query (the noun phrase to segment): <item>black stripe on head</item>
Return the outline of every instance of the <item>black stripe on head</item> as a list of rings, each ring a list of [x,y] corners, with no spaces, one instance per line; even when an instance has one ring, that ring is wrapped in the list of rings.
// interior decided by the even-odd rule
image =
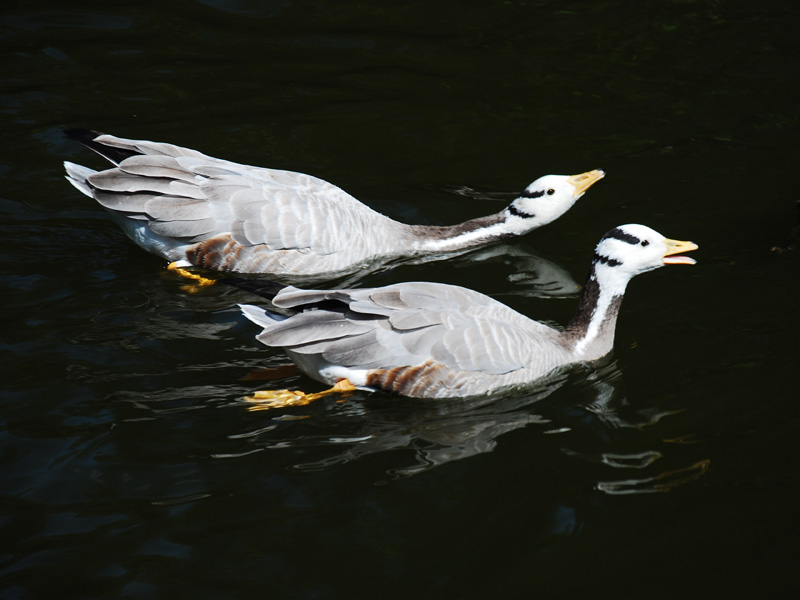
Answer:
[[[603,236],[603,240],[611,238],[617,239],[626,243],[633,245],[637,245],[641,243],[641,240],[637,237],[633,235],[626,232],[619,228],[615,228],[610,231]]]
[[[595,263],[602,263],[612,267],[618,266],[622,264],[622,262],[600,254],[595,251],[594,260]]]
[[[511,215],[526,219],[529,218],[534,218],[536,215],[532,213],[529,213],[520,209],[513,203],[508,206],[508,211]]]
[[[532,191],[525,189],[520,195],[520,197],[527,198],[536,198],[540,197],[544,195],[544,190]]]

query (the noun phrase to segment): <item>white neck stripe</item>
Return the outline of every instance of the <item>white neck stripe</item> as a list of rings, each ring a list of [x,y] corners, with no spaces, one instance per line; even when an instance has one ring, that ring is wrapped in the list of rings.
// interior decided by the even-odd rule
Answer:
[[[486,238],[499,237],[507,234],[516,232],[509,228],[506,222],[499,222],[488,227],[476,229],[450,238],[431,240],[425,240],[420,248],[426,251],[444,251],[464,248],[472,243]]]

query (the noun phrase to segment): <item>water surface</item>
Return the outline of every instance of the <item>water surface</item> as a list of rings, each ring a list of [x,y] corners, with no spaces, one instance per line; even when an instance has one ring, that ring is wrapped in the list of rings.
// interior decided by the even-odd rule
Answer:
[[[744,593],[784,595],[796,589],[798,391],[800,268],[795,177],[798,130],[798,9],[790,3],[682,0],[398,3],[186,0],[157,7],[139,3],[16,2],[0,16],[2,143],[0,154],[3,314],[0,432],[0,595],[4,598],[241,598],[259,595],[290,598],[683,597]],[[239,162],[303,171],[331,181],[384,213],[409,222],[445,224],[496,211],[539,175],[603,168],[609,175],[560,220],[520,240],[444,262],[404,266],[367,276],[357,286],[409,280],[443,281],[478,289],[541,321],[567,323],[597,239],[612,226],[635,221],[700,245],[695,268],[667,268],[633,280],[622,308],[615,353],[599,365],[576,367],[530,392],[478,402],[435,403],[359,393],[282,411],[253,411],[243,396],[261,386],[319,388],[307,378],[285,371],[272,383],[246,379],[253,370],[286,366],[285,356],[258,345],[235,305],[252,297],[218,286],[192,294],[155,258],[131,244],[104,213],[64,181],[61,160],[100,167],[100,159],[61,137],[65,127],[88,127],[122,136],[170,141]]]

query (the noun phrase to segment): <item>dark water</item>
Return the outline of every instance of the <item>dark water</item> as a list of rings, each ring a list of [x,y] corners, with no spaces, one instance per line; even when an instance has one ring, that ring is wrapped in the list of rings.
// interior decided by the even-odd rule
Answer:
[[[800,7],[786,1],[339,2],[186,0],[172,3],[6,2],[2,10],[0,203],[3,250],[2,408],[0,414],[0,596],[4,598],[464,598],[701,597],[753,593],[772,598],[798,591],[798,393],[800,249],[789,250],[796,221]],[[242,396],[260,386],[319,388],[296,374],[265,384],[244,379],[254,368],[286,364],[285,357],[258,346],[234,303],[250,300],[244,293],[216,287],[192,295],[154,258],[132,245],[101,210],[63,181],[62,159],[99,167],[98,159],[61,138],[63,127],[89,127],[123,136],[169,141],[240,162],[304,171],[328,179],[395,218],[438,225],[493,212],[531,181],[544,173],[575,173],[602,166],[609,175],[559,221],[521,240],[446,263],[402,267],[370,276],[361,286],[419,279],[459,283],[495,296],[534,318],[565,324],[575,307],[574,281],[582,282],[595,241],[618,223],[642,222],[670,237],[698,242],[697,267],[664,269],[633,280],[622,309],[615,354],[599,366],[577,368],[537,391],[484,403],[433,403],[362,394],[284,411],[250,411]]]

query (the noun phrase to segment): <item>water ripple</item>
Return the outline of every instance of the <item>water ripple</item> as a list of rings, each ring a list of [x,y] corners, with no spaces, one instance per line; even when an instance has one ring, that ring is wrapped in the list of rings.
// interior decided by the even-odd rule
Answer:
[[[693,481],[705,474],[710,465],[710,460],[705,459],[688,466],[663,472],[651,477],[635,478],[613,481],[602,481],[597,484],[598,490],[610,495],[647,494],[652,493],[667,492],[677,487]]]

